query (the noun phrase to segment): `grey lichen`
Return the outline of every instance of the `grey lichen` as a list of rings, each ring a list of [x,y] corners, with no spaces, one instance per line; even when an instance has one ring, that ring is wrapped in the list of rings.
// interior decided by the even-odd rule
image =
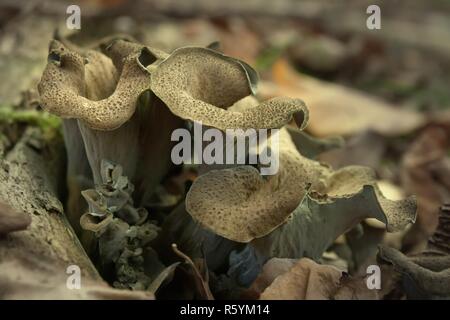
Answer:
[[[148,211],[144,208],[135,208],[131,197],[134,187],[123,174],[122,167],[105,160],[102,164],[102,184],[98,185],[93,189],[84,190],[82,194],[89,206],[89,211],[81,217],[81,226],[86,230],[93,231],[98,240],[100,261],[105,268],[112,266],[115,272],[114,287],[145,290],[151,283],[152,277],[145,274],[144,269],[145,260],[144,251],[152,240],[156,238],[159,229],[153,222],[148,220]]]

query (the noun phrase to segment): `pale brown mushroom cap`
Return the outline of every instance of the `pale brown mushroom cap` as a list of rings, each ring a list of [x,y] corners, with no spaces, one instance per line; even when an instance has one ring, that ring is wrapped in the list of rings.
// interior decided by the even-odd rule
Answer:
[[[186,209],[201,225],[226,238],[240,242],[247,242],[265,235],[269,233],[285,222],[306,195],[312,181],[318,180],[323,171],[329,170],[316,162],[302,157],[295,148],[286,130],[282,129],[279,133],[280,162],[278,174],[272,176],[262,177],[256,168],[249,166],[241,166],[230,169],[214,170],[197,178],[188,193],[186,200]]]
[[[98,233],[100,233],[105,230],[108,226],[113,220],[113,214],[109,213],[104,217],[100,219],[100,218],[93,216],[88,213],[86,213],[81,216],[80,220],[80,224],[83,229],[86,230]]]
[[[259,106],[243,112],[226,110],[241,99],[254,93],[258,78],[256,72],[244,63],[207,48],[193,47],[184,47],[176,50],[155,69],[151,77],[151,89],[168,107],[174,114],[184,119],[200,122],[205,125],[215,127],[222,130],[239,128],[244,129],[279,128],[293,119],[299,127],[303,127],[307,122],[308,112],[304,103],[301,99],[276,98],[263,102]]]
[[[128,56],[133,55],[140,54],[137,60],[141,67],[145,68],[149,65],[159,60],[163,60],[167,58],[168,54],[161,50],[143,45],[138,43],[126,40],[120,39],[114,39],[100,45],[102,52],[109,57],[110,57],[117,69],[121,71],[123,67],[124,61]]]
[[[276,175],[264,179],[254,167],[244,166],[228,169],[211,171],[195,180],[186,198],[186,208],[193,218],[206,228],[228,239],[239,242],[247,242],[266,236],[282,225],[298,218],[304,223],[305,216],[300,217],[303,211],[298,209],[300,204],[307,198],[313,214],[324,216],[313,218],[328,220],[336,225],[329,227],[331,238],[333,232],[344,232],[363,218],[373,217],[387,224],[388,231],[396,231],[415,221],[416,213],[416,202],[414,197],[396,201],[386,199],[378,189],[373,171],[369,168],[357,166],[350,166],[334,172],[329,168],[300,155],[294,146],[286,130],[282,129],[280,133],[280,168]],[[334,217],[326,218],[334,211]],[[324,239],[323,244],[329,240]]]
[[[415,197],[412,196],[401,200],[391,200],[386,198],[382,193],[378,187],[376,177],[374,172],[371,168],[353,165],[345,167],[332,173],[323,181],[322,185],[317,185],[315,189],[310,195],[312,199],[320,203],[331,203],[341,199],[350,198],[358,194],[363,194],[367,203],[367,207],[366,214],[371,216],[386,224],[387,231],[392,232],[401,230],[409,224],[415,222],[417,207]],[[355,208],[355,211],[361,211],[361,208]],[[376,207],[369,208],[374,205]]]
[[[48,111],[64,118],[76,118],[85,122],[90,128],[98,130],[112,130],[118,128],[134,114],[138,97],[150,86],[149,73],[139,62],[140,52],[133,52],[123,58],[123,67],[117,84],[113,93],[109,96],[97,101],[99,95],[92,98],[86,95],[90,90],[86,87],[85,80],[87,67],[86,63],[91,65],[95,64],[95,71],[98,79],[107,78],[109,79],[114,76],[114,67],[110,59],[95,51],[88,51],[88,59],[64,47],[59,41],[52,40],[49,51],[49,61],[38,86],[42,107]],[[121,49],[120,45],[117,50]]]
[[[258,77],[255,71],[245,63],[207,48],[187,47],[178,49],[169,55],[159,50],[124,40],[115,40],[101,48],[110,58],[94,50],[83,50],[82,54],[69,49],[57,40],[52,40],[49,52],[49,61],[38,86],[43,108],[63,118],[76,118],[85,122],[91,129],[102,130],[114,130],[131,118],[135,111],[137,99],[141,93],[151,88],[173,113],[181,118],[196,121],[219,129],[278,128],[294,119],[298,126],[303,128],[307,122],[308,110],[301,99],[274,98],[243,112],[226,110],[236,102],[254,93]],[[93,79],[100,84],[93,89],[87,85],[87,78]],[[111,84],[115,84],[118,76],[116,88],[111,88]]]

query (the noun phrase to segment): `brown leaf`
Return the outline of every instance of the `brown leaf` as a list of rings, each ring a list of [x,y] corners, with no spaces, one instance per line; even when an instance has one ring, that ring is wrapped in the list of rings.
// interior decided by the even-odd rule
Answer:
[[[249,289],[255,291],[259,294],[265,290],[277,277],[287,272],[296,264],[297,260],[295,259],[272,258],[264,265],[261,272],[253,283]]]
[[[261,85],[260,95],[265,99],[280,95],[294,97],[301,97],[310,108],[310,117],[308,131],[317,136],[341,135],[345,136],[370,129],[383,135],[390,136],[405,134],[423,125],[424,117],[418,113],[401,109],[383,101],[352,89],[326,82],[296,73],[285,60],[280,60],[274,64],[272,71],[274,82]]]
[[[218,31],[221,45],[225,54],[238,58],[248,63],[253,64],[262,48],[262,44],[261,40],[256,33],[247,26],[245,21],[239,18],[235,18],[229,22],[226,30],[219,29]]]
[[[269,299],[294,300],[353,299],[376,299],[377,296],[375,291],[368,290],[365,279],[351,278],[333,266],[321,265],[307,258],[302,258],[288,271],[277,277],[261,294],[260,299],[265,300]],[[284,261],[280,269],[286,266]],[[273,261],[270,263],[277,263]],[[279,271],[278,269],[275,274]]]
[[[175,271],[179,264],[178,262],[174,263],[167,267],[155,278],[147,289],[150,292],[156,293],[163,283],[170,280],[172,278]]]
[[[450,146],[450,139],[445,129],[438,127],[429,127],[417,138],[403,156],[401,170],[401,176],[402,184],[406,192],[412,194],[416,194],[418,198],[418,213],[417,222],[410,230],[406,236],[404,245],[406,250],[410,252],[417,252],[424,248],[427,238],[433,234],[438,222],[438,218],[439,206],[443,203],[450,201],[450,160],[447,155],[447,151]]]

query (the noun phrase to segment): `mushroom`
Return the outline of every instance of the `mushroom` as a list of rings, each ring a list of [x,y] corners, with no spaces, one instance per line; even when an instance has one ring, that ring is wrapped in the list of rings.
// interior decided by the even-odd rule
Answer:
[[[298,126],[302,127],[305,123],[308,115],[306,107],[302,100],[281,97],[268,100],[253,108],[241,112],[228,110],[235,103],[245,97],[255,93],[258,78],[255,71],[249,66],[241,61],[226,56],[212,49],[195,47],[184,47],[176,50],[168,57],[160,63],[152,73],[151,80],[151,89],[168,107],[174,114],[184,119],[200,122],[204,125],[213,127],[223,130],[241,128],[239,129],[280,128],[293,118]]]
[[[92,50],[82,50],[70,44],[70,49],[57,40],[50,42],[49,61],[38,87],[43,108],[65,119],[77,119],[95,184],[101,183],[100,170],[101,161],[105,159],[122,165],[125,174],[137,188],[134,196],[139,205],[145,205],[158,183],[171,167],[170,152],[173,145],[170,136],[174,129],[184,127],[185,120],[201,122],[206,125],[221,129],[232,128],[279,128],[292,119],[301,127],[307,118],[307,109],[300,99],[278,98],[272,99],[244,112],[234,111],[231,107],[240,100],[254,93],[257,80],[256,72],[244,63],[208,48],[188,47],[178,49],[169,55],[159,50],[128,41],[117,39],[101,46],[105,54]],[[72,126],[65,131],[77,129]]]
[[[342,137],[337,136],[325,138],[318,138],[314,137],[299,129],[291,125],[287,125],[286,128],[290,135],[293,143],[298,150],[301,150],[301,154],[306,157],[311,159],[315,159],[317,155],[333,149],[340,148],[344,145],[344,141]]]
[[[170,155],[174,142],[170,140],[172,131],[195,122],[224,131],[228,129],[277,129],[258,150],[276,152],[275,143],[279,141],[279,170],[275,175],[261,176],[258,169],[264,166],[237,165],[216,170],[199,170],[203,174],[195,180],[185,200],[165,223],[166,230],[171,230],[171,223],[187,241],[199,251],[202,240],[211,251],[221,245],[227,247],[220,254],[226,255],[234,249],[251,247],[262,260],[275,256],[293,258],[309,257],[317,260],[336,237],[367,217],[373,217],[385,223],[389,232],[397,230],[414,221],[416,206],[414,198],[397,201],[387,200],[378,189],[372,170],[361,167],[349,167],[336,171],[310,158],[323,151],[341,144],[340,139],[318,140],[301,133],[307,124],[308,111],[302,100],[280,97],[258,103],[243,101],[255,93],[258,78],[251,66],[209,48],[189,47],[179,48],[170,54],[130,41],[116,39],[100,45],[103,51],[78,49],[74,46],[65,46],[56,40],[51,42],[48,65],[38,86],[43,108],[65,119],[66,142],[82,138],[86,156],[80,155],[80,161],[88,160],[95,188],[83,193],[91,207],[81,220],[85,228],[96,232],[104,261],[115,263],[117,275],[125,276],[124,268],[129,268],[128,259],[141,256],[149,241],[139,240],[137,246],[129,247],[127,239],[136,237],[141,227],[152,225],[142,208],[150,204],[150,197],[172,166]],[[142,277],[142,263],[132,272],[137,278]],[[89,175],[79,163],[73,172]],[[188,222],[184,229],[176,217]],[[285,127],[288,123],[295,124],[298,128]],[[186,219],[185,210],[193,220]],[[129,280],[121,278],[128,287]]]
[[[48,111],[64,118],[76,118],[81,120],[91,128],[97,130],[112,130],[119,127],[131,118],[135,111],[137,98],[149,86],[149,76],[144,66],[140,62],[140,54],[132,50],[127,51],[127,46],[116,48],[113,43],[110,54],[114,56],[121,55],[123,59],[116,59],[117,64],[114,68],[112,60],[100,53],[92,50],[87,51],[85,57],[68,49],[59,41],[54,40],[50,43],[48,63],[38,87],[41,100],[42,107]],[[117,69],[121,72],[118,80],[116,80],[118,74]],[[121,54],[123,50],[129,55]]]
[[[104,51],[108,56],[96,50],[82,50],[76,52],[68,48],[58,41],[53,40],[50,45],[48,63],[38,87],[41,98],[41,106],[48,111],[64,118],[66,142],[70,143],[81,136],[94,183],[101,184],[101,162],[105,159],[122,165],[125,174],[137,186],[136,201],[143,203],[149,198],[154,189],[171,166],[170,159],[170,149],[173,144],[170,140],[170,135],[173,130],[183,125],[183,120],[174,116],[154,94],[149,91],[150,83],[150,75],[146,67],[159,59],[163,59],[167,55],[160,51],[119,39],[107,45],[103,45]],[[73,170],[75,175],[85,170]],[[73,148],[69,143],[67,150]]]
[[[406,294],[408,299],[450,299],[450,205],[443,205],[441,209],[438,226],[433,235],[428,240],[427,248],[419,254],[409,257],[394,248],[380,247],[378,256],[381,261],[393,265],[395,271],[401,274],[402,278],[402,287]]]
[[[373,217],[385,223],[388,231],[396,231],[415,221],[416,205],[414,197],[398,201],[392,201],[385,198],[377,188],[375,176],[370,168],[351,166],[335,171],[324,165],[302,156],[296,148],[286,128],[279,131],[280,150],[279,154],[280,168],[276,176],[260,177],[258,170],[251,166],[240,166],[229,169],[211,171],[195,180],[186,198],[186,209],[202,226],[221,236],[236,242],[249,243],[265,258],[275,257],[300,258],[304,256],[318,259],[326,249],[338,236],[366,218]]]
[[[186,197],[186,209],[201,225],[228,239],[239,242],[247,242],[266,235],[285,222],[287,217],[292,213],[306,195],[312,181],[317,180],[320,171],[315,168],[319,163],[301,157],[295,148],[286,130],[282,129],[279,133],[279,173],[273,176],[263,177],[254,166],[239,166],[235,168],[211,171],[197,178],[194,182]]]

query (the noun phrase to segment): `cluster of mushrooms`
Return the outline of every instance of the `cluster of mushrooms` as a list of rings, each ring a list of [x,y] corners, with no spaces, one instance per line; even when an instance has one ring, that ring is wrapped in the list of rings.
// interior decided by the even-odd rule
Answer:
[[[240,285],[247,286],[253,281],[261,265],[271,257],[288,258],[308,257],[318,261],[337,237],[367,218],[374,218],[384,223],[388,232],[400,230],[416,220],[416,200],[412,197],[397,201],[386,199],[377,187],[375,175],[369,167],[351,166],[336,170],[313,159],[320,153],[341,143],[338,138],[316,139],[303,132],[308,120],[308,111],[302,100],[280,97],[261,102],[255,98],[258,74],[244,62],[224,55],[215,47],[182,47],[169,54],[127,38],[109,38],[90,48],[80,48],[64,39],[52,40],[49,48],[48,63],[38,86],[41,104],[45,110],[62,118],[68,158],[67,178],[69,194],[67,204],[68,217],[86,249],[104,275],[116,286],[144,290],[171,262],[171,244],[176,243],[188,256],[206,258],[209,270],[238,271]],[[191,128],[194,121],[224,131],[228,129],[279,129],[279,170],[275,175],[261,176],[257,165],[210,166],[205,165],[178,167],[171,162],[171,133],[178,128]],[[193,170],[197,176],[179,195],[171,198],[162,187],[162,182],[184,170]],[[169,206],[156,202],[162,198],[173,199]]]

